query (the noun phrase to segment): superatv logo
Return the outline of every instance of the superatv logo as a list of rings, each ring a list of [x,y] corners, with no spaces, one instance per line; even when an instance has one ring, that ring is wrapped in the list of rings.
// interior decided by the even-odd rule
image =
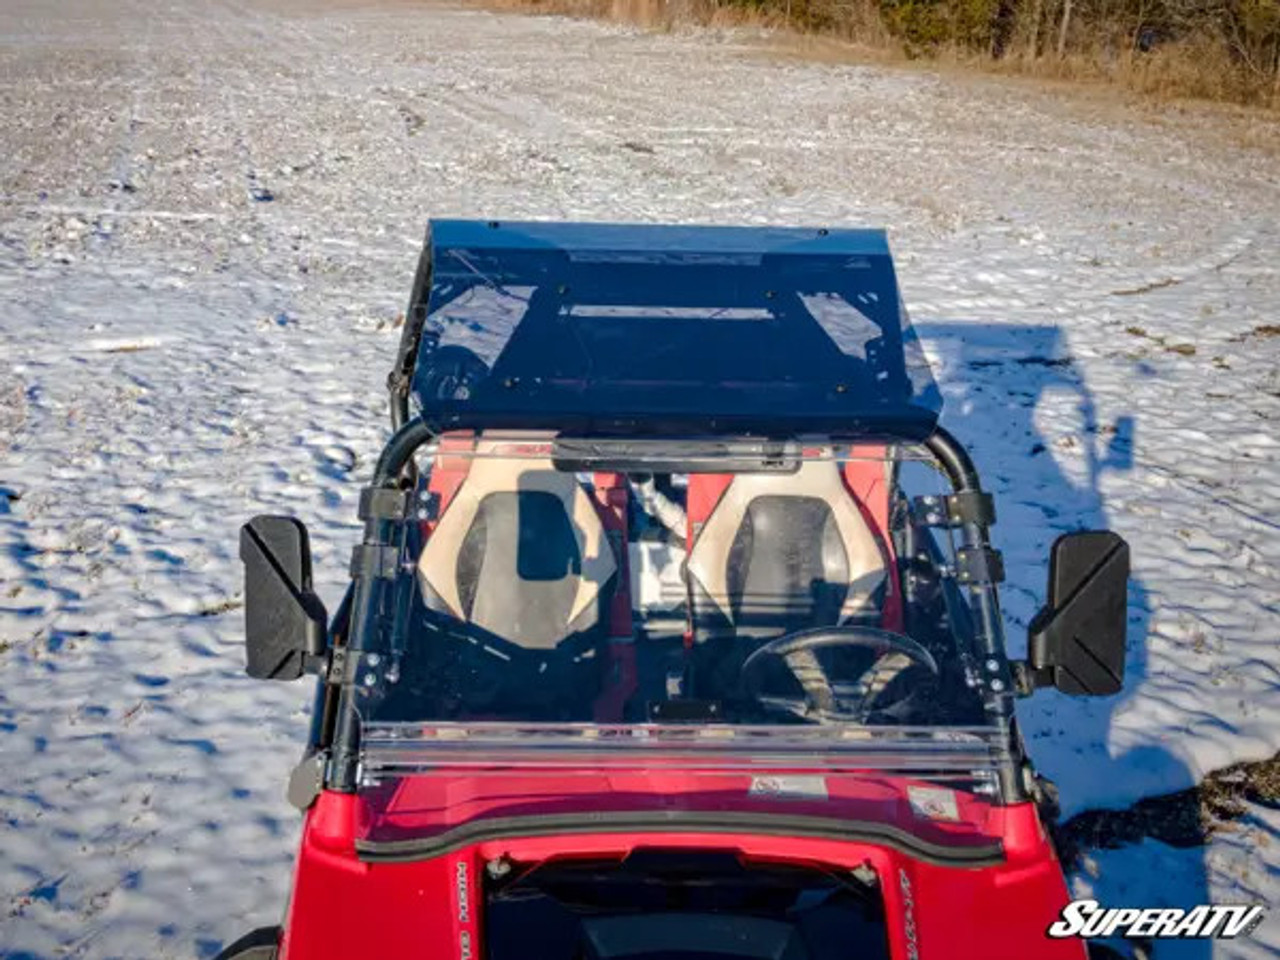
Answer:
[[[1058,939],[1073,937],[1091,938],[1106,937],[1135,937],[1177,939],[1206,938],[1231,939],[1250,932],[1260,923],[1264,912],[1263,907],[1254,905],[1203,905],[1188,909],[1160,908],[1102,908],[1096,900],[1082,899],[1067,904],[1060,913],[1060,919],[1050,925],[1047,931],[1048,937]]]

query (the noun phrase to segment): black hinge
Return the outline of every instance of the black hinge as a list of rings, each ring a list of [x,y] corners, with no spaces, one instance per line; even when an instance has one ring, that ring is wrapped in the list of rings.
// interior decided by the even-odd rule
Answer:
[[[925,525],[936,527],[958,527],[968,524],[978,524],[988,526],[995,523],[996,517],[993,497],[988,493],[980,491],[966,491],[949,495],[920,496],[913,499],[913,510]]]
[[[964,584],[986,584],[1002,582],[1004,578],[1004,569],[1002,556],[999,551],[988,546],[980,547],[966,547],[959,548],[956,552],[955,577],[957,582]]]

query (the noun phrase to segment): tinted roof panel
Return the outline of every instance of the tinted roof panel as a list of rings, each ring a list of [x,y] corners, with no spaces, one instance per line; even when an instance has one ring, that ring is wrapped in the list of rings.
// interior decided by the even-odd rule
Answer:
[[[432,275],[427,317],[413,383],[415,403],[444,429],[529,428],[631,433],[893,433],[916,437],[927,435],[935,424],[941,401],[902,307],[886,238],[882,231],[548,223],[431,222]]]

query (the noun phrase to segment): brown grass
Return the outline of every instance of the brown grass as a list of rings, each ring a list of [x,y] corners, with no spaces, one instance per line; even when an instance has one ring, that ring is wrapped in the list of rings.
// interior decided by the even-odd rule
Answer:
[[[1194,99],[1280,109],[1280,88],[1272,78],[1258,77],[1231,59],[1222,47],[1204,40],[1165,44],[1146,54],[1127,49],[1116,52],[1116,42],[1100,40],[1059,56],[1051,52],[1030,57],[1026,39],[1014,35],[1007,55],[1000,59],[952,43],[930,48],[912,47],[890,33],[874,0],[831,0],[831,12],[814,28],[788,17],[789,0],[761,0],[755,7],[736,6],[724,0],[479,0],[492,9],[610,20],[666,33],[679,27],[760,28],[774,32],[768,46],[777,54],[821,62],[925,60],[935,65],[1057,82],[1119,88],[1160,102]],[[1273,139],[1273,131],[1263,132],[1264,143]]]
[[[1205,845],[1216,832],[1231,829],[1231,823],[1247,813],[1247,802],[1273,808],[1280,802],[1280,754],[1265,760],[1239,763],[1211,773],[1195,787],[1165,795],[1144,799],[1123,810],[1092,810],[1078,814],[1053,830],[1061,859],[1069,868],[1075,865],[1082,851],[1093,848],[1113,849],[1135,843],[1149,837],[1175,847],[1196,847]]]

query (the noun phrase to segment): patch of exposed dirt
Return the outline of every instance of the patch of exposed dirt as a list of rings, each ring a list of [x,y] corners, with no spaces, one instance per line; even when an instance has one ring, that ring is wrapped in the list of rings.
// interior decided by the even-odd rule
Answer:
[[[1235,764],[1212,773],[1192,788],[1142,800],[1123,810],[1091,810],[1080,813],[1054,828],[1055,841],[1064,865],[1069,871],[1075,867],[1083,851],[1093,848],[1114,849],[1137,843],[1149,837],[1174,847],[1185,848],[1205,845],[1213,835],[1244,815],[1249,802],[1275,809],[1280,807],[1280,753],[1268,759]]]

